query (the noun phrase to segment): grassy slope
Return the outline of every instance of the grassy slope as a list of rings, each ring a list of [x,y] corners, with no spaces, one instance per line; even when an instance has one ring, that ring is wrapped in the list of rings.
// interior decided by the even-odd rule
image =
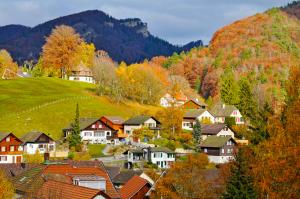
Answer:
[[[0,80],[0,132],[14,132],[18,137],[31,130],[39,130],[50,134],[55,139],[59,139],[62,135],[62,129],[70,124],[74,119],[76,103],[79,103],[81,117],[99,117],[102,115],[119,115],[127,118],[133,115],[149,112],[150,113],[156,111],[156,107],[140,105],[136,103],[117,104],[110,102],[107,98],[95,96],[93,93],[95,86],[87,83],[75,82],[53,78],[41,78],[37,79],[26,79],[4,80]]]

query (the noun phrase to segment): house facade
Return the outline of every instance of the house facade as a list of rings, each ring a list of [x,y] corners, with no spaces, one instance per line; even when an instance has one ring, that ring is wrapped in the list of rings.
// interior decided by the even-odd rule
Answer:
[[[116,116],[102,116],[100,119],[104,124],[115,131],[116,131],[115,136],[116,144],[119,144],[121,142],[125,142],[125,140],[128,136],[128,135],[124,133],[124,128],[123,124],[125,121],[122,117]]]
[[[113,129],[109,127],[103,122],[98,118],[80,118],[79,121],[80,130],[80,134],[82,139],[82,141],[93,144],[114,144],[115,142],[114,134],[117,132],[113,130]],[[63,130],[64,133],[66,137],[72,133],[73,129],[71,125],[70,126],[64,129]]]
[[[207,110],[203,109],[190,109],[185,112],[182,123],[182,129],[187,130],[193,130],[193,127],[196,122],[196,119],[203,123],[214,123],[215,119],[213,115]]]
[[[230,136],[217,136],[213,135],[215,136],[210,136],[205,139],[200,145],[201,147],[201,151],[207,154],[208,156],[209,161],[213,163],[220,164],[228,162],[233,159],[234,159],[234,152],[236,144],[237,144],[235,140]]]
[[[90,83],[95,83],[95,81],[93,77],[93,73],[92,73],[91,69],[85,66],[81,63],[77,68],[72,70],[70,75],[69,75],[68,79],[74,81],[78,81]]]
[[[23,152],[22,141],[15,136],[14,134],[10,133],[0,133],[0,164],[7,163],[21,163],[22,161],[22,156]]]
[[[30,132],[24,135],[21,139],[23,142],[23,149],[25,153],[30,154],[35,154],[37,151],[42,154],[46,152],[50,152],[48,153],[55,151],[55,141],[50,137],[44,133],[43,132],[39,132],[33,131],[34,132]]]
[[[227,105],[223,103],[217,103],[212,109],[211,111],[212,113],[215,117],[215,122],[218,123],[225,123],[225,118],[230,117],[236,118],[235,119],[235,123],[238,125],[244,124],[244,120],[239,110],[233,105]]]
[[[231,136],[233,139],[235,136],[236,132],[227,125],[225,124],[220,124],[214,123],[216,124],[205,124],[201,125],[202,140],[205,140],[207,137],[212,136]]]
[[[172,94],[167,93],[162,97],[161,97],[160,101],[160,105],[163,107],[168,108],[166,107],[177,106],[175,107],[182,106],[188,99],[188,97],[186,96],[181,92],[179,93],[174,96],[170,95]]]
[[[141,115],[142,116],[137,116],[129,119],[123,123],[124,127],[124,133],[128,135],[128,136],[132,136],[135,129],[140,129],[144,127],[157,132],[157,134],[159,134],[160,126],[161,123],[158,120],[151,116],[147,116]]]
[[[146,161],[153,163],[151,164],[155,164],[160,168],[164,168],[162,169],[170,168],[170,166],[174,161],[175,163],[175,152],[167,148],[163,147],[149,147],[149,148],[129,150],[127,154],[128,154],[127,159],[129,163],[130,164],[139,163],[137,162]]]

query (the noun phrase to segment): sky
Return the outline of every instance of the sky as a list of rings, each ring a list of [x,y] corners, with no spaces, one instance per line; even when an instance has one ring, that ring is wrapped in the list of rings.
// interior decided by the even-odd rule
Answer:
[[[208,44],[214,32],[220,28],[235,21],[255,14],[266,10],[273,7],[283,6],[293,0],[0,0],[0,26],[11,24],[20,24],[32,27],[36,25],[58,17],[67,15],[87,10],[93,10],[97,9],[105,12],[113,17],[120,19],[127,18],[138,18],[147,23],[150,33],[174,44],[181,45],[185,44],[191,41],[203,40],[205,44]]]

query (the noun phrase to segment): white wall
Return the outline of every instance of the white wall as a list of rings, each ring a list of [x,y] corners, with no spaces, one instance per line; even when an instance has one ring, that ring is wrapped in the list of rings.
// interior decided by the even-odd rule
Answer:
[[[244,121],[241,121],[242,116],[239,110],[237,110],[233,111],[233,112],[230,116],[235,118],[235,121],[237,125],[242,124],[244,124]]]
[[[53,150],[55,150],[55,142],[51,143],[52,144],[48,143],[28,143],[24,146],[24,152],[28,154],[35,154],[37,150],[42,154],[46,152],[46,149],[50,150],[50,146],[53,146]],[[39,148],[39,146],[40,144],[43,145],[44,148]]]
[[[129,135],[132,135],[133,131],[133,130],[142,128],[142,125],[124,125],[124,132]]]
[[[106,144],[110,141],[107,140],[107,134],[112,135],[112,132],[110,131],[100,131],[104,133],[103,134],[102,136],[95,136],[95,132],[101,132],[99,131],[88,131],[84,130],[86,131],[81,131],[80,134],[83,141],[88,141],[93,144],[96,143],[102,144]]]
[[[144,125],[147,126],[156,127],[157,126],[156,122],[153,118],[149,118],[148,120],[144,122]]]
[[[205,118],[209,118],[211,122],[211,123],[215,123],[215,118],[210,112],[206,111],[204,111],[201,115],[196,118],[200,121]],[[182,129],[189,130],[193,130],[193,127],[190,127],[184,125],[191,122],[187,122],[183,121],[182,124]],[[195,123],[196,122],[193,122],[193,126]]]
[[[69,80],[76,81],[78,81],[90,83],[95,83],[94,79],[93,78],[93,77],[82,76],[76,77],[78,76],[71,76],[70,75]]]
[[[16,163],[17,161],[17,156],[21,157],[21,163],[23,160],[22,155],[0,155],[1,156],[6,156],[7,158],[7,160],[5,161],[0,161],[0,164],[7,163]]]
[[[216,156],[208,155],[208,157],[209,161],[213,163],[220,164],[228,162],[232,159],[234,159],[234,157],[232,156]]]
[[[157,165],[158,160],[160,162],[165,161],[167,162],[166,166],[164,163],[163,167],[161,167],[161,163],[157,166],[160,168],[169,168],[168,162],[175,162],[175,154],[173,154],[171,155],[173,156],[168,158],[168,153],[162,152],[151,152],[151,161],[152,163]],[[154,154],[156,154],[156,157],[154,157]]]

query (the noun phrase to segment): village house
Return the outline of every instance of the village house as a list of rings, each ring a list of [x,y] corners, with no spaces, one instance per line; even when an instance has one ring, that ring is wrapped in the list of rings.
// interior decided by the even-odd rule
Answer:
[[[227,118],[231,117],[235,118],[235,122],[237,125],[242,124],[244,124],[244,121],[242,116],[239,110],[233,105],[227,105],[223,103],[218,103],[211,109],[211,113],[215,116],[215,122],[218,123],[225,123],[225,118]]]
[[[137,149],[132,149],[127,151],[127,156],[128,166],[131,167],[135,163],[137,163],[143,161],[151,162],[152,164],[156,164],[159,168],[163,168],[164,169],[169,168],[172,163],[175,162],[175,152],[165,147],[147,147],[149,148]]]
[[[234,130],[227,125],[225,124],[204,124],[202,125],[201,126],[202,140],[205,140],[207,137],[212,136],[231,136],[233,139],[236,133]]]
[[[147,198],[145,197],[147,193],[151,188],[151,187],[150,183],[146,180],[140,177],[135,175],[120,189],[120,194],[122,199],[140,199]]]
[[[162,98],[161,96],[160,102],[160,106],[168,108],[166,107],[176,106],[174,107],[182,106],[188,99],[188,97],[181,92],[180,92],[174,96],[170,95],[172,94],[166,93]]]
[[[160,127],[161,123],[155,118],[151,116],[140,115],[129,119],[123,123],[124,127],[124,131],[127,135],[132,136],[135,129],[140,129],[144,127],[149,129],[155,131],[156,135],[159,136]]]
[[[7,163],[21,163],[22,161],[22,156],[23,152],[22,141],[18,138],[12,133],[0,133],[0,164]]]
[[[122,117],[118,116],[103,116],[100,118],[100,122],[101,121],[110,128],[116,131],[115,137],[117,141],[124,142],[125,142],[125,140],[128,136],[128,135],[124,133],[124,128],[123,124],[125,121]]]
[[[33,132],[26,133],[21,139],[23,142],[23,144],[22,144],[24,152],[28,154],[35,154],[37,151],[42,154],[46,152],[51,153],[49,152],[55,151],[55,141],[50,137],[44,133],[42,132],[33,131]]]
[[[193,127],[196,122],[196,119],[203,123],[214,123],[215,118],[214,117],[208,110],[202,109],[190,109],[185,112],[182,123],[182,129],[187,130],[193,130]]]
[[[78,81],[90,83],[95,83],[95,81],[93,77],[93,74],[90,68],[86,67],[85,65],[81,63],[81,64],[77,65],[79,66],[77,67],[71,71],[71,73],[68,78],[70,80],[74,81]]]
[[[115,131],[111,128],[108,126],[98,118],[81,118],[79,119],[80,133],[81,137],[84,142],[95,144],[114,144],[119,141],[118,140],[117,138],[114,138],[115,136],[116,131]],[[65,137],[68,137],[73,131],[72,125],[70,125],[70,126],[64,129],[63,130]]]
[[[210,162],[218,164],[225,163],[229,161],[234,158],[234,150],[237,143],[236,142],[231,136],[219,136],[213,135],[208,137],[203,141],[202,141],[200,145],[201,147],[201,151],[207,154]]]
[[[206,104],[198,99],[191,99],[187,101],[183,104],[183,108],[186,109],[207,109],[207,104]]]

